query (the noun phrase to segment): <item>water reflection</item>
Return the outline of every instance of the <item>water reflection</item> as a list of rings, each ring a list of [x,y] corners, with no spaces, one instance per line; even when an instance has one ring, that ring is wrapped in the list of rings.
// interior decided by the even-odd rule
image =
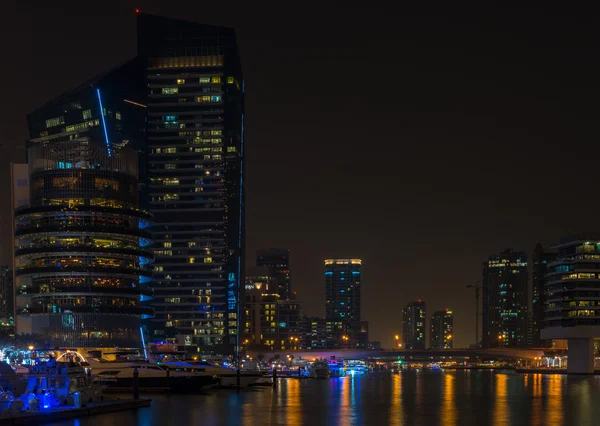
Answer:
[[[508,390],[507,386],[508,380],[508,375],[504,374],[494,374],[494,379],[495,387],[492,393],[494,400],[493,424],[510,424],[510,414],[508,400]]]
[[[397,375],[378,373],[327,380],[280,380],[277,389],[267,388],[239,392],[218,391],[203,395],[152,395],[153,403],[151,408],[87,418],[76,421],[56,423],[52,426],[114,426],[118,425],[153,426],[200,424],[208,426],[217,425],[317,425],[440,425],[444,426],[522,424],[531,425],[600,424],[600,377],[571,377],[556,375],[521,375],[513,372],[497,373],[490,371],[469,372],[461,371],[438,373],[427,371],[404,371]]]
[[[389,406],[389,410],[388,425],[402,425],[404,417],[402,399],[401,400],[402,389],[403,375],[400,374],[392,376],[392,380],[390,393],[391,393]]]
[[[455,407],[455,378],[453,373],[447,373],[443,375],[444,379],[443,391],[442,396],[442,413],[440,423],[446,426],[453,426],[457,425],[457,413]]]
[[[547,398],[545,409],[546,415],[545,424],[556,424],[558,425],[563,424],[563,410],[562,387],[563,380],[568,380],[567,376],[557,375],[549,375],[544,378],[549,382],[546,391],[546,400]]]

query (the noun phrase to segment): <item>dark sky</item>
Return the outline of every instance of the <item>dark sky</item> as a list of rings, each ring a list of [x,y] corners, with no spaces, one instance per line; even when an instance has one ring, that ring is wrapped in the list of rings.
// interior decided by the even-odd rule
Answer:
[[[481,261],[507,247],[531,252],[537,241],[549,246],[561,236],[584,230],[599,230],[596,181],[600,168],[598,137],[599,66],[597,16],[548,15],[536,10],[499,10],[474,16],[439,12],[435,15],[416,14],[368,1],[360,8],[336,8],[323,3],[266,3],[226,1],[154,1],[55,2],[7,0],[0,7],[1,73],[0,132],[1,182],[2,261],[9,262],[8,162],[23,159],[23,152],[15,147],[27,139],[25,114],[70,87],[135,55],[135,6],[144,12],[237,28],[246,82],[248,264],[253,264],[256,247],[289,247],[292,252],[293,285],[309,314],[324,315],[323,258],[348,256],[363,258],[363,318],[370,321],[371,338],[388,345],[401,323],[401,307],[411,299],[425,299],[429,313],[447,307],[454,309],[456,345],[461,346],[474,342],[474,295],[464,287],[480,278]]]

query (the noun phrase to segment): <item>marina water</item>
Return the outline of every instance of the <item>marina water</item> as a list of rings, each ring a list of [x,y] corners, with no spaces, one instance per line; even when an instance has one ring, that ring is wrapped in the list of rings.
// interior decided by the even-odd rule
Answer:
[[[280,379],[277,388],[248,389],[238,393],[234,391],[220,391],[199,395],[149,395],[153,400],[152,407],[133,411],[102,415],[52,424],[56,426],[103,426],[128,425],[134,426],[200,425],[204,426],[229,425],[440,425],[448,426],[487,425],[600,425],[600,376],[574,376],[531,374],[520,374],[509,371],[413,371],[394,374],[381,372],[327,379]]]

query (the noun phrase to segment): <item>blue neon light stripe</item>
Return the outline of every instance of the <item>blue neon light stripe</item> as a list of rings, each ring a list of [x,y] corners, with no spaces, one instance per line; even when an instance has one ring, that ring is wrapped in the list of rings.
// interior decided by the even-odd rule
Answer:
[[[97,88],[97,93],[100,109],[100,113],[102,121],[104,131],[106,146],[107,144],[108,155],[111,156],[111,152],[109,140],[107,130],[104,114],[104,110],[101,98],[100,90],[98,89]]]
[[[140,330],[141,338],[143,346],[143,347],[145,358],[145,359],[149,358],[147,356],[147,351],[145,343],[145,341],[142,328],[140,325]]]

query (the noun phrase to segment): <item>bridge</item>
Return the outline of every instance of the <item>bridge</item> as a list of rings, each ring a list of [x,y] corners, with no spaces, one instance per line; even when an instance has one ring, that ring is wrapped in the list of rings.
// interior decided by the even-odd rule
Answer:
[[[429,359],[455,358],[472,359],[478,358],[491,359],[522,359],[533,360],[544,355],[542,349],[493,348],[483,349],[465,349],[448,349],[440,350],[436,349],[422,350],[358,350],[352,349],[330,350],[288,351],[248,350],[247,354],[253,357],[259,354],[263,354],[266,360],[278,354],[282,360],[289,355],[297,359],[329,358],[334,357],[337,359],[376,359],[384,361],[390,361],[400,358],[420,360]]]

